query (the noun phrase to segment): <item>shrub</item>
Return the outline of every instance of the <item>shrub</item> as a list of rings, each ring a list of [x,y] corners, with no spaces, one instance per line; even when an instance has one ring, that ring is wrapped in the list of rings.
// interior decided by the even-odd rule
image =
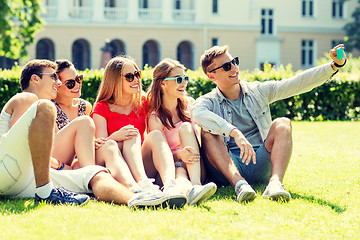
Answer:
[[[360,58],[356,59],[349,56],[347,65],[331,80],[309,92],[276,102],[270,105],[273,118],[285,116],[297,120],[358,120],[360,116],[360,83]],[[300,72],[293,72],[291,65],[285,67],[281,65],[278,69],[272,68],[270,64],[265,64],[264,70],[255,69],[251,72],[247,70],[241,72],[242,79],[248,81],[257,81],[278,80],[291,77]],[[1,99],[0,106],[2,108],[8,99],[16,93],[21,91],[18,81],[21,70],[20,66],[16,66],[10,70],[0,70],[0,95]],[[216,85],[207,78],[200,68],[195,71],[188,70],[187,73],[190,77],[187,90],[190,96],[196,99],[200,96],[212,90]],[[80,73],[84,73],[84,79],[82,91],[82,97],[92,103],[94,103],[104,70],[86,70]],[[152,80],[152,73],[153,69],[146,67],[142,74],[143,90],[146,91]],[[325,58],[319,61],[319,64],[331,61]]]

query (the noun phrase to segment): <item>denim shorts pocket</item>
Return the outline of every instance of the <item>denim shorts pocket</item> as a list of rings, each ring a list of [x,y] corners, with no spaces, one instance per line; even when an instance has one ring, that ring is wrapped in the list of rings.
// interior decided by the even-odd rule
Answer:
[[[7,155],[4,155],[0,161],[0,194],[3,194],[13,186],[21,176],[21,171],[19,166],[17,160],[6,154]]]

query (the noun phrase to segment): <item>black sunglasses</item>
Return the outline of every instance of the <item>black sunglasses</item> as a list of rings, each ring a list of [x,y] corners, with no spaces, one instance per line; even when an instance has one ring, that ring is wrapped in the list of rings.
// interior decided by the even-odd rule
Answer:
[[[221,66],[214,69],[208,72],[212,72],[218,69],[222,68],[226,71],[229,71],[231,68],[231,64],[235,65],[233,66],[238,66],[239,64],[239,59],[240,58],[236,57],[234,58],[230,61],[225,63]]]
[[[133,73],[129,73],[125,74],[125,79],[129,82],[133,82],[135,78],[135,76],[138,80],[141,76],[141,71],[136,71]]]
[[[55,82],[59,80],[59,77],[57,73],[55,72],[51,73],[38,73],[35,75],[45,75],[43,74],[47,75],[51,75],[51,77]]]
[[[171,77],[163,79],[165,80],[171,80],[175,79],[177,84],[179,85],[183,83],[184,79],[187,83],[189,79],[189,77],[187,76],[179,76],[175,77]]]
[[[81,84],[83,80],[83,75],[78,75],[74,78],[76,79],[70,79],[65,81],[64,84],[68,89],[73,89],[75,86],[76,81],[77,83]]]

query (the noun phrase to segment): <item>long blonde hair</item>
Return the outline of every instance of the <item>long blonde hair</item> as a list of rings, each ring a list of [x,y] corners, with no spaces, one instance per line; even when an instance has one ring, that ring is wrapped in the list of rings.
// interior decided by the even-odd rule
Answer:
[[[105,101],[111,104],[116,104],[122,102],[122,87],[123,75],[122,71],[125,64],[128,63],[132,64],[138,71],[140,71],[138,67],[135,62],[131,59],[124,57],[115,57],[110,60],[106,65],[102,81],[99,88],[96,100],[96,103],[101,101]],[[137,114],[141,106],[141,97],[142,93],[141,82],[140,78],[139,85],[140,90],[136,95],[135,93],[132,100],[133,106],[134,104],[134,109]]]
[[[161,85],[164,79],[168,77],[170,73],[173,69],[178,68],[185,70],[185,66],[178,61],[172,59],[166,58],[156,65],[153,72],[153,80],[149,88],[147,97],[150,109],[150,112],[155,111],[164,126],[169,129],[175,127],[175,126],[172,120],[172,115],[170,111],[163,106],[163,94],[161,90]],[[178,98],[177,103],[176,109],[179,117],[183,122],[190,122],[190,118],[186,112],[187,103],[186,99],[182,99]]]

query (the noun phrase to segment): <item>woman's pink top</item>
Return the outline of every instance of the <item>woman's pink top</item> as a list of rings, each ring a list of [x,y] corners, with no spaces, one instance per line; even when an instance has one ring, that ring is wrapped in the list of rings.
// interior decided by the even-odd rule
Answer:
[[[108,103],[105,101],[98,102],[95,106],[92,114],[98,114],[103,117],[107,120],[107,130],[109,136],[123,127],[127,125],[132,125],[139,130],[141,137],[142,143],[144,139],[144,134],[146,127],[146,119],[148,112],[148,107],[146,97],[143,96],[141,100],[142,102],[142,106],[139,111],[139,114],[137,115],[134,110],[127,115],[111,111]]]
[[[163,129],[164,134],[167,140],[169,146],[172,152],[173,153],[177,151],[182,149],[181,147],[181,143],[179,131],[181,124],[182,126],[183,121],[177,122],[179,123],[174,124],[175,128],[171,128],[169,129],[164,126]],[[198,136],[198,130],[194,122],[191,122],[195,135]],[[157,115],[156,112],[152,112],[151,115]]]

